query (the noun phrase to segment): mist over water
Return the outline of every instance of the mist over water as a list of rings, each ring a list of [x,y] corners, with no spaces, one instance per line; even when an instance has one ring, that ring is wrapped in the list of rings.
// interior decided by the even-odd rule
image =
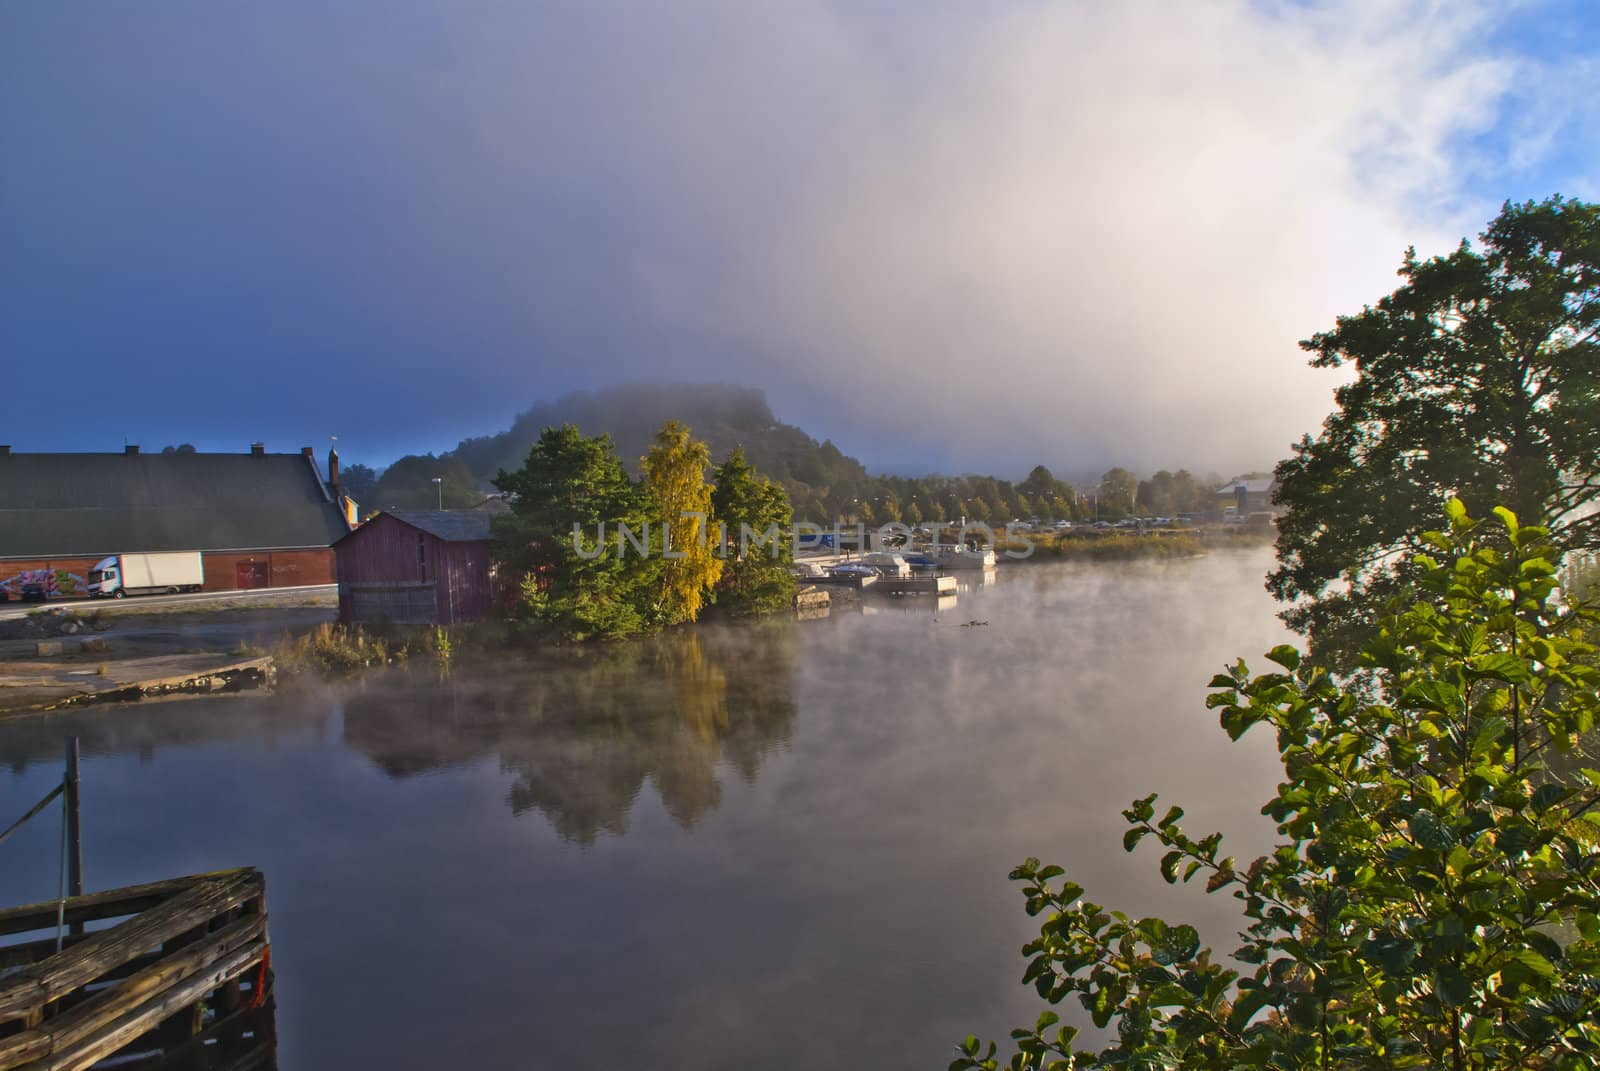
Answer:
[[[90,890],[235,865],[259,865],[267,875],[282,1067],[612,1066],[643,1055],[661,1067],[944,1066],[957,1039],[1033,1021],[1039,1001],[1018,983],[1031,926],[1005,873],[1028,854],[1061,863],[1098,903],[1194,922],[1224,952],[1236,946],[1234,900],[1160,882],[1156,851],[1122,852],[1120,809],[1150,790],[1186,807],[1190,832],[1226,831],[1229,853],[1247,859],[1270,844],[1271,826],[1257,812],[1278,778],[1270,738],[1230,745],[1204,705],[1206,680],[1239,654],[1259,668],[1260,653],[1286,637],[1261,586],[1268,550],[1169,563],[1017,565],[936,610],[914,600],[877,600],[814,622],[697,628],[642,642],[541,654],[491,672],[385,671],[309,693],[188,701],[0,723],[0,818],[26,807],[59,776],[62,737],[83,736],[86,880]],[[55,895],[59,827],[46,820],[23,831],[0,854],[0,904]]]

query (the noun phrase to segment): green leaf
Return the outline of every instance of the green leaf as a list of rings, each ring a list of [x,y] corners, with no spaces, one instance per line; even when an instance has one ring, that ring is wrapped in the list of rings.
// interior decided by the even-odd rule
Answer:
[[[1437,966],[1433,974],[1433,991],[1440,1001],[1448,1006],[1459,1007],[1467,1004],[1472,995],[1472,987],[1460,969],[1452,964],[1445,963]]]
[[[1453,830],[1441,822],[1438,816],[1428,809],[1418,809],[1408,821],[1408,827],[1413,839],[1421,846],[1432,851],[1446,851],[1455,846],[1457,842],[1457,838]]]
[[[1165,881],[1170,884],[1175,884],[1177,879],[1177,868],[1184,855],[1181,851],[1174,850],[1164,854],[1160,864],[1160,871]]]
[[[1126,831],[1123,838],[1123,844],[1125,851],[1132,852],[1141,840],[1150,833],[1149,827],[1137,826]]]
[[[1266,655],[1269,660],[1292,672],[1297,670],[1301,661],[1301,654],[1299,650],[1288,644],[1275,645]]]
[[[1539,786],[1532,795],[1531,805],[1536,812],[1544,812],[1567,798],[1572,790],[1561,785],[1548,783]]]

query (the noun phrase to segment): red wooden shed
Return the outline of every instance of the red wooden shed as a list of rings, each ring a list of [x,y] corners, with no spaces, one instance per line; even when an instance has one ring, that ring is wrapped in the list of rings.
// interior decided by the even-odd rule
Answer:
[[[455,624],[484,618],[491,610],[490,516],[483,511],[389,511],[376,516],[334,544],[339,588],[340,620],[345,623]]]

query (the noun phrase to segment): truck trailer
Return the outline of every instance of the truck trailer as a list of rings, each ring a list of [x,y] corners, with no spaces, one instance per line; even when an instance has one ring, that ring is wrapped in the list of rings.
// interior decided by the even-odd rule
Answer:
[[[98,562],[89,573],[87,590],[90,598],[122,597],[149,594],[174,594],[201,590],[204,579],[200,552],[177,552],[173,553],[130,553],[114,555]]]

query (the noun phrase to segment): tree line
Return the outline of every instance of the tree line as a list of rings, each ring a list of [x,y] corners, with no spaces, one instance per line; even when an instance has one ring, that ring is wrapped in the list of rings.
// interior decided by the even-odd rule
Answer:
[[[537,634],[573,640],[631,635],[695,621],[712,603],[731,613],[763,612],[787,607],[793,595],[792,548],[783,540],[760,545],[740,539],[743,532],[787,531],[793,515],[784,489],[756,473],[738,449],[713,469],[708,447],[679,422],[670,420],[657,433],[635,479],[629,476],[608,435],[585,436],[572,424],[543,430],[519,469],[499,472],[494,484],[508,496],[510,512],[494,520],[494,552],[501,588],[510,593],[507,614]]]

